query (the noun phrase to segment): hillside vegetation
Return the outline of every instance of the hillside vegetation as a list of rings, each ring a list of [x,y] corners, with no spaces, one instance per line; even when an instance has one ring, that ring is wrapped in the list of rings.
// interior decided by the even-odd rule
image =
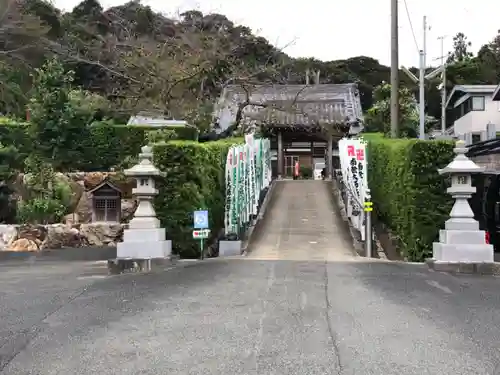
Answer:
[[[372,105],[374,88],[389,80],[389,69],[373,58],[362,56],[341,60],[324,62],[309,58],[293,59],[245,26],[236,24],[221,14],[204,14],[195,10],[182,13],[175,19],[167,17],[136,1],[132,1],[120,6],[104,9],[97,0],[84,0],[70,12],[64,13],[45,0],[5,0],[0,3],[0,111],[4,114],[24,118],[32,87],[32,73],[50,57],[57,56],[67,71],[74,71],[73,85],[93,93],[95,101],[99,102],[99,115],[105,115],[123,123],[130,114],[142,110],[159,110],[172,117],[186,119],[200,126],[204,131],[209,121],[213,103],[225,85],[232,83],[305,83],[305,70],[321,72],[321,83],[358,82],[363,108],[367,111]],[[454,39],[454,47],[449,56],[448,83],[449,89],[455,84],[498,83],[500,79],[500,35],[496,36],[481,48],[477,56],[473,56],[470,51],[471,46],[464,34],[458,33]],[[440,102],[437,81],[431,81],[427,88],[427,110],[429,115],[440,119]],[[402,84],[413,91],[417,89],[402,73]]]
[[[305,69],[321,71],[321,83],[334,83],[359,82],[364,109],[370,108],[373,88],[389,77],[389,68],[368,57],[356,57],[346,60],[323,62],[312,59],[293,59],[261,37],[257,36],[246,26],[237,25],[222,14],[204,14],[196,10],[182,13],[178,19],[168,18],[135,1],[104,10],[97,0],[85,0],[68,13],[63,13],[45,0],[6,0],[0,4],[0,110],[3,114],[16,115],[24,118],[32,84],[31,74],[51,56],[56,55],[62,62],[65,69],[75,71],[73,84],[102,97],[106,105],[102,109],[105,114],[122,121],[130,114],[142,110],[158,109],[173,117],[186,119],[201,125],[210,116],[213,102],[225,85],[233,83],[305,83]]]

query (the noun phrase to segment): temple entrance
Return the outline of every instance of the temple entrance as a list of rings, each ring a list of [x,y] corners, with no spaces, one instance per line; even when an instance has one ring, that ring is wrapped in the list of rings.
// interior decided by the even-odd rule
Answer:
[[[290,177],[292,177],[294,174],[295,163],[299,161],[299,156],[293,155],[289,155],[285,156],[285,167],[284,165],[285,171],[284,171],[285,176]]]

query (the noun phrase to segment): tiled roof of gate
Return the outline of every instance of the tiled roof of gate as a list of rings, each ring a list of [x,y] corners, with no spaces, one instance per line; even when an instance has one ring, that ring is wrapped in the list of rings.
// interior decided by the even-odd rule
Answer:
[[[243,103],[247,100],[255,105],[249,105],[244,109],[242,123],[246,125],[262,122],[283,126],[310,126],[320,124],[354,124],[362,121],[362,113],[357,84],[318,84],[316,85],[266,85],[250,86],[246,89],[240,85],[227,86],[215,108],[215,115],[219,120],[219,125],[222,130],[226,129],[235,119],[239,104]]]

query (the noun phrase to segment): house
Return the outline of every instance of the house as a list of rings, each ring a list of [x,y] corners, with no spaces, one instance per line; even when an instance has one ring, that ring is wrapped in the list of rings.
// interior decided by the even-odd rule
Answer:
[[[132,126],[137,126],[160,127],[189,127],[189,124],[185,121],[175,120],[171,120],[167,119],[164,115],[158,112],[150,111],[152,112],[141,111],[136,115],[129,118],[127,125]]]
[[[490,242],[494,247],[495,252],[500,252],[500,139],[491,138],[481,142],[468,146],[467,156],[477,164],[485,169],[473,177],[474,185],[476,190],[469,202],[474,213],[475,219],[479,221],[480,229],[488,232],[489,236]]]
[[[363,129],[361,104],[357,85],[353,83],[345,84],[311,84],[243,85],[230,85],[225,88],[215,106],[214,116],[220,133],[236,123],[241,127],[247,130],[258,127],[265,128],[271,142],[273,175],[280,177],[291,175],[296,161],[303,167],[312,167],[316,163],[326,162],[329,148],[332,159],[337,140],[348,134],[355,135]],[[333,166],[336,160],[332,160]]]
[[[487,130],[487,124],[493,124],[500,126],[500,104],[494,100],[494,95],[500,97],[496,85],[456,85],[450,93],[446,102],[447,118],[450,124],[446,132],[448,135],[463,136],[468,133],[472,134],[472,144],[481,140],[481,133]]]

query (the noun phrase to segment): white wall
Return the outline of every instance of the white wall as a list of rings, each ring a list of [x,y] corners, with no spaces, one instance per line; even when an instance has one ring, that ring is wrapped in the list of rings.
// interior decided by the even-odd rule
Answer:
[[[454,129],[455,135],[460,135],[471,132],[478,132],[485,131],[488,123],[496,124],[500,128],[500,102],[492,101],[491,96],[485,95],[485,111],[472,111],[454,122]]]

